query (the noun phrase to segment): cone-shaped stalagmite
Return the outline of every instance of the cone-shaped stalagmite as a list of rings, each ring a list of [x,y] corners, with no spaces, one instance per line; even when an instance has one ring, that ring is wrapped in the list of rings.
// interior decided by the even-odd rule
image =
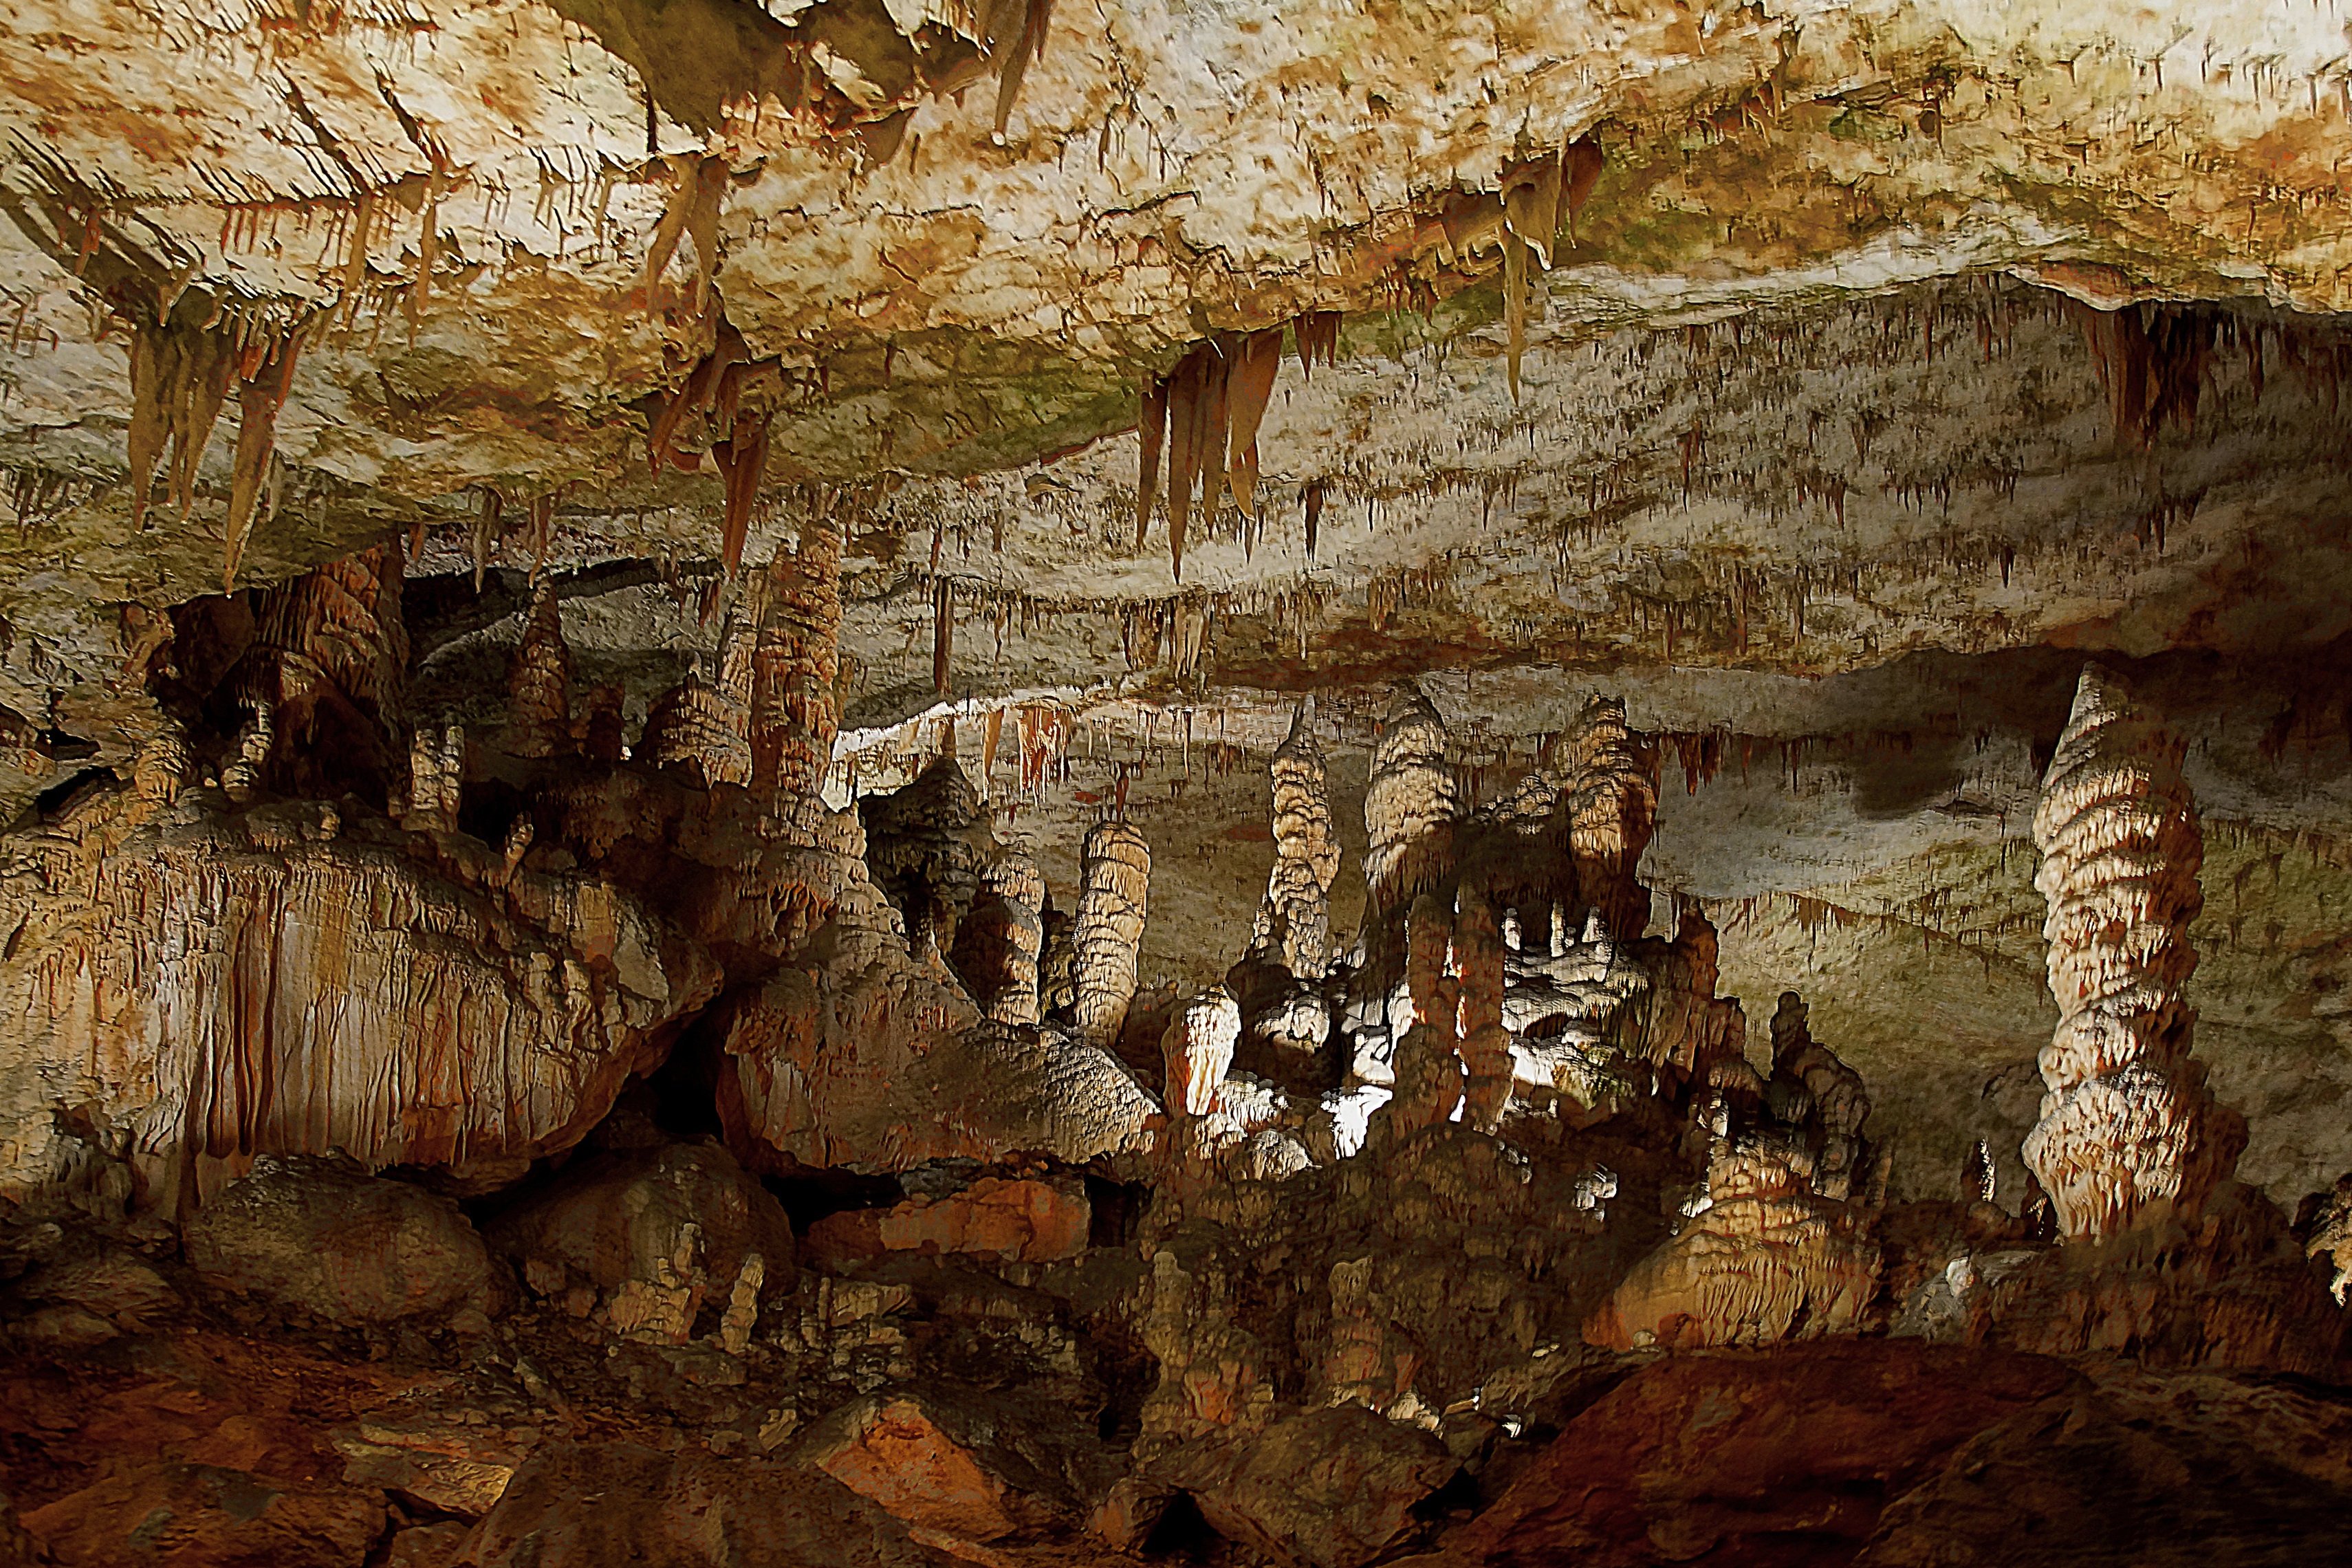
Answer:
[[[1637,879],[1640,861],[1653,834],[1656,809],[1656,756],[1654,749],[1640,745],[1628,729],[1622,700],[1596,698],[1580,713],[1566,742],[1566,770],[1570,789],[1570,847],[1582,906],[1600,910],[1608,933],[1620,941],[1640,938],[1648,921],[1650,898]]]
[[[516,756],[543,759],[571,748],[570,697],[571,658],[562,630],[560,605],[551,581],[543,578],[536,590],[523,637],[509,670],[509,713],[506,746]]]
[[[1138,952],[1145,921],[1150,860],[1149,846],[1140,831],[1127,822],[1106,822],[1090,830],[1082,849],[1082,888],[1076,917],[1076,976],[1075,1018],[1081,1031],[1100,1044],[1117,1038],[1135,991]]]
[[[2198,879],[2203,847],[2192,800],[2179,770],[2182,742],[2136,707],[2119,679],[2095,664],[2084,668],[2068,721],[2046,775],[2032,828],[2043,859],[2034,880],[2050,905],[2045,925],[2048,978],[2062,1020],[2040,1060],[2047,1092],[2023,1156],[2053,1203],[2062,1235],[2079,1239],[2116,1235],[2159,1202],[2192,1211],[2232,1167],[2243,1136],[2242,1121],[2211,1101],[2202,1066],[2189,1058],[2194,1016],[2181,992],[2197,962],[2187,933],[2202,903]]]
[[[1443,720],[1416,684],[1401,681],[1394,689],[1383,731],[1374,749],[1365,805],[1368,847],[1366,869],[1373,909],[1385,911],[1403,904],[1444,871],[1450,827],[1456,812],[1456,790],[1444,759],[1447,734]]]

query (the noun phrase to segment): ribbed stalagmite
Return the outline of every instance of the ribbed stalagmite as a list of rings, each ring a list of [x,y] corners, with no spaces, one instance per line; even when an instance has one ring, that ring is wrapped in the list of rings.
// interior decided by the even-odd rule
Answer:
[[[1467,1121],[1483,1131],[1491,1131],[1499,1124],[1511,1095],[1513,1068],[1508,1033],[1503,1023],[1507,975],[1504,948],[1491,905],[1474,892],[1464,892],[1457,910],[1454,935],[1454,967],[1459,976],[1459,1053],[1464,1066]]]
[[[403,557],[397,544],[360,552],[253,595],[252,639],[228,679],[234,697],[251,711],[270,711],[270,743],[266,756],[257,759],[257,783],[283,793],[336,793],[370,775],[388,789],[398,787],[407,740],[404,691],[410,646],[402,614]]]
[[[1382,732],[1374,747],[1365,804],[1368,846],[1366,868],[1372,908],[1381,912],[1402,906],[1442,875],[1450,846],[1450,828],[1457,809],[1456,789],[1445,762],[1447,733],[1443,719],[1416,684],[1407,681],[1395,686]]]
[[[679,684],[654,701],[635,755],[657,768],[677,766],[690,773],[702,788],[750,782],[749,707],[736,685],[724,679],[713,683],[696,670],[690,670]],[[748,671],[748,654],[740,661]]]
[[[1622,700],[1597,697],[1580,711],[1565,742],[1565,770],[1570,788],[1570,854],[1583,906],[1601,909],[1607,933],[1622,941],[1641,937],[1648,920],[1651,898],[1637,879],[1640,860],[1653,835],[1656,808],[1656,757],[1654,750],[1638,744],[1628,727]]]
[[[561,607],[551,580],[542,578],[534,594],[523,635],[509,670],[509,710],[504,747],[515,756],[540,760],[572,750],[570,702],[571,657],[562,630]]]
[[[1045,883],[1033,859],[1024,855],[1007,853],[981,868],[981,896],[959,930],[957,963],[987,1014],[997,1022],[1014,1026],[1037,1024],[1040,1016],[1039,960],[1043,941],[1042,908]]]
[[[826,507],[818,506],[804,521],[795,551],[787,554],[781,542],[769,571],[753,586],[751,617],[757,629],[750,719],[751,786],[781,821],[792,821],[805,806],[817,801],[836,736],[841,530]]]
[[[1124,820],[1101,823],[1088,833],[1082,850],[1082,888],[1076,917],[1076,1023],[1087,1037],[1104,1044],[1117,1038],[1136,989],[1138,952],[1144,926],[1150,863],[1150,848],[1140,830]]]
[[[2136,707],[2118,678],[2094,664],[2085,668],[2034,815],[2034,837],[2043,858],[2034,881],[2050,904],[2044,927],[2049,983],[2062,1020],[2040,1058],[2047,1092],[2023,1155],[2053,1202],[2063,1236],[2098,1238],[2127,1229],[2152,1205],[2166,1201],[2192,1212],[2234,1164],[2243,1123],[2211,1101],[2202,1065],[2189,1058],[2194,1016],[2181,992],[2197,962],[2187,933],[2200,908],[2201,834],[2180,768],[2183,742]]]
[[[1296,977],[1320,979],[1330,961],[1329,889],[1338,873],[1339,855],[1331,820],[1325,760],[1313,728],[1315,707],[1311,699],[1298,708],[1287,737],[1270,763],[1276,858],[1255,924],[1254,942],[1278,952],[1285,967]]]

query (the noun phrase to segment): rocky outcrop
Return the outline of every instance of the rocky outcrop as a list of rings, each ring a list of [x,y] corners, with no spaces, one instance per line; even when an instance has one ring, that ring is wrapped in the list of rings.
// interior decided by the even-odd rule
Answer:
[[[1296,710],[1289,733],[1270,762],[1275,860],[1253,932],[1253,944],[1269,949],[1293,977],[1320,980],[1332,957],[1328,893],[1339,870],[1339,854],[1332,824],[1324,757],[1315,731],[1315,709],[1311,699]]]
[[[2181,992],[2197,962],[2188,928],[2203,905],[2198,878],[2203,850],[2195,811],[2179,767],[2184,742],[2138,710],[2116,676],[2086,665],[2033,817],[2034,837],[2043,858],[2034,881],[2050,905],[2044,928],[2049,981],[2062,1019],[2040,1062],[2048,1091],[2024,1155],[2054,1205],[2062,1236],[2097,1239],[2131,1227],[2155,1204],[2191,1215],[2232,1167],[2244,1138],[2242,1120],[2215,1105],[2190,1050],[2195,1015]]]
[[[914,782],[891,794],[866,796],[858,803],[866,837],[866,858],[874,881],[900,913],[909,943],[919,950],[929,943],[944,955],[955,952],[961,925],[979,897],[982,869],[995,854],[986,807],[953,756],[942,755],[929,763]]]
[[[750,706],[731,680],[709,681],[697,670],[689,670],[684,680],[657,698],[649,710],[636,754],[655,768],[677,768],[695,787],[714,788],[723,784],[743,785],[751,782]]]
[[[827,1476],[799,1466],[753,1459],[725,1459],[692,1451],[674,1454],[628,1442],[610,1440],[550,1444],[520,1468],[497,1505],[462,1542],[457,1561],[478,1568],[597,1568],[621,1560],[695,1568],[727,1568],[747,1562],[791,1563],[814,1568],[950,1568],[958,1559],[917,1542],[909,1527]]]
[[[2305,1199],[2306,1212],[2298,1215],[2298,1230],[2303,1237],[2307,1257],[2325,1260],[2331,1272],[2330,1291],[2339,1304],[2344,1303],[2352,1286],[2352,1173],[2339,1178],[2329,1191]]]
[[[1138,952],[1145,923],[1150,862],[1150,847],[1141,831],[1124,820],[1099,824],[1086,836],[1081,862],[1082,889],[1076,909],[1074,936],[1076,952],[1075,1016],[1078,1029],[1089,1041],[1107,1045],[1118,1037],[1135,993]]]
[[[1400,909],[1441,878],[1451,863],[1451,826],[1459,809],[1456,792],[1445,758],[1447,736],[1444,721],[1417,685],[1402,681],[1393,689],[1381,731],[1373,750],[1364,810],[1368,841],[1366,874],[1374,911]]]
[[[1811,1037],[1808,1007],[1798,993],[1782,992],[1770,1024],[1772,1074],[1765,1093],[1775,1119],[1803,1131],[1813,1168],[1812,1185],[1825,1197],[1841,1200],[1858,1195],[1857,1183],[1868,1171],[1862,1129],[1870,1113],[1870,1101],[1861,1076]]]
[[[256,1154],[347,1152],[367,1167],[518,1162],[571,1145],[601,1116],[627,1077],[660,1058],[672,1026],[714,994],[717,966],[619,888],[593,877],[507,868],[470,840],[456,840],[439,865],[413,857],[405,835],[316,802],[230,810],[199,791],[152,817],[135,792],[117,792],[69,826],[5,840],[0,922],[15,933],[0,963],[0,1191],[42,1181],[50,1163],[52,1107],[79,1105],[126,1129],[146,1203],[185,1208],[243,1172]]]
[[[584,1316],[591,1310],[618,1332],[676,1343],[692,1337],[702,1316],[728,1305],[737,1281],[750,1279],[751,1298],[789,1289],[794,1274],[794,1238],[782,1205],[719,1145],[706,1143],[599,1155],[569,1167],[554,1185],[502,1215],[489,1226],[490,1242],[513,1261],[533,1294]]]
[[[409,1317],[466,1324],[478,1333],[488,1331],[488,1313],[503,1306],[512,1289],[491,1260],[481,1237],[454,1203],[405,1184],[373,1176],[350,1161],[300,1156],[266,1156],[187,1222],[183,1241],[189,1263],[221,1286],[336,1322],[378,1324]]]
[[[1087,1249],[1090,1232],[1090,1208],[1082,1184],[1066,1178],[986,1176],[958,1191],[933,1195],[918,1194],[892,1207],[847,1210],[818,1219],[804,1237],[806,1252],[836,1267],[890,1252],[968,1256],[1010,1262],[1049,1263],[1074,1258]]]
[[[1376,1560],[1420,1522],[1417,1509],[1459,1470],[1459,1463],[1433,1436],[1352,1405],[1292,1415],[1221,1455],[1162,1471],[1184,1484],[1203,1520],[1230,1541],[1306,1568],[1359,1568]]]

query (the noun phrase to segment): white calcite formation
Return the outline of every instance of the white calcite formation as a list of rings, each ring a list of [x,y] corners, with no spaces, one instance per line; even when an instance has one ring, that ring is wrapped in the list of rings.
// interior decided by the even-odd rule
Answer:
[[[1331,957],[1329,892],[1339,868],[1339,850],[1333,830],[1325,760],[1314,729],[1315,709],[1311,700],[1298,708],[1288,735],[1270,763],[1276,858],[1254,932],[1253,942],[1271,948],[1293,976],[1319,980]]]
[[[1231,993],[1220,985],[1187,1002],[1163,1035],[1164,1097],[1170,1111],[1198,1119],[1209,1115],[1217,1106],[1220,1089],[1230,1068],[1241,1028],[1241,1012]]]
[[[1150,868],[1150,847],[1140,829],[1123,820],[1099,824],[1086,836],[1081,862],[1082,886],[1076,914],[1076,1020],[1081,1034],[1100,1044],[1117,1037],[1137,988],[1137,953],[1144,929]]]
[[[2049,984],[2062,1019],[2040,1062],[2047,1092],[2023,1155],[2053,1204],[2061,1234],[2071,1238],[2107,1237],[2129,1227],[2156,1204],[2192,1211],[2231,1168],[2243,1128],[2211,1101],[2202,1066],[2189,1057],[2195,1015],[2181,993],[2197,962],[2188,929],[2203,905],[2198,877],[2203,848],[2196,813],[2179,767],[2184,741],[2135,706],[2120,679],[2095,664],[2085,668],[2032,819],[2042,860],[2034,880],[2050,906],[2044,925]]]

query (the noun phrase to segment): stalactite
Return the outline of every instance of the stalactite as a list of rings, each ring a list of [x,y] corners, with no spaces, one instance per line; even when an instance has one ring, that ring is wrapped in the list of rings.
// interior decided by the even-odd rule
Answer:
[[[157,324],[133,320],[130,354],[133,407],[127,437],[133,527],[142,527],[154,467],[168,448],[167,497],[184,520],[194,504],[194,486],[204,449],[225,399],[236,357],[220,333],[168,321]]]
[[[935,579],[933,599],[932,681],[935,693],[944,695],[950,690],[954,617],[954,592],[952,579],[943,575]]]
[[[1269,400],[1281,357],[1283,332],[1279,327],[1252,333],[1242,339],[1230,363],[1227,401],[1228,433],[1226,470],[1235,504],[1244,518],[1254,519],[1259,459],[1256,444],[1257,430]]]
[[[2197,963],[2188,930],[2203,905],[2197,878],[2203,853],[2196,812],[2179,767],[2184,742],[2137,709],[2120,679],[2097,665],[2086,666],[2034,814],[2033,832],[2043,858],[2034,881],[2047,900],[2048,980],[2063,1017],[2040,1062],[2048,1091],[2023,1154],[2054,1205],[2063,1236],[2096,1239],[2130,1228],[2153,1204],[2192,1215],[2232,1167],[2244,1141],[2243,1121],[2211,1100],[2202,1064],[2189,1056],[2195,1015],[2181,993]]]
[[[673,191],[647,248],[641,281],[649,320],[656,315],[658,285],[681,239],[691,237],[696,246],[697,274],[690,314],[699,319],[707,306],[715,260],[716,226],[730,172],[724,156],[681,154],[668,160]]]
[[[1156,378],[1148,378],[1140,396],[1139,430],[1141,446],[1139,460],[1135,544],[1139,552],[1147,542],[1150,512],[1158,487],[1162,450],[1167,439],[1170,412],[1168,382]]]
[[[1323,480],[1314,480],[1306,485],[1304,496],[1305,554],[1311,563],[1317,552],[1319,519],[1325,498],[1326,486]]]

